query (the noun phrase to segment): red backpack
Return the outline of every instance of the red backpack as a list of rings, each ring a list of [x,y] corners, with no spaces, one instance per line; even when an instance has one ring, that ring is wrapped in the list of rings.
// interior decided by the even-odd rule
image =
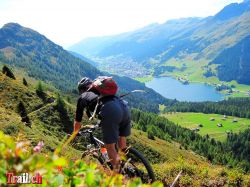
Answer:
[[[109,95],[115,95],[117,93],[118,87],[115,81],[114,81],[112,77],[104,76],[98,76],[93,82],[88,90],[93,89],[97,90],[100,94],[104,96]]]

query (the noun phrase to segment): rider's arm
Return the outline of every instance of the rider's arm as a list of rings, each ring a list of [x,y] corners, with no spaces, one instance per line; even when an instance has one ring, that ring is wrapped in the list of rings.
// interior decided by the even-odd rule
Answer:
[[[82,120],[84,108],[85,108],[87,103],[86,100],[80,97],[78,100],[77,105],[75,116],[74,127],[74,132],[78,131],[80,129],[81,125],[80,123]]]
[[[80,122],[79,122],[75,120],[74,123],[74,132],[78,132],[80,130],[81,126]]]

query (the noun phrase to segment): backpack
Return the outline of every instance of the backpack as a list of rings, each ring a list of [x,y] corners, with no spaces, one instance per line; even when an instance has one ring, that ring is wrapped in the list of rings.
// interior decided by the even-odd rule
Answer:
[[[118,87],[116,83],[112,77],[104,76],[98,76],[93,82],[90,86],[88,90],[94,89],[98,91],[102,96],[115,95],[117,93]]]
[[[97,110],[101,103],[100,102],[101,99],[107,96],[115,96],[118,90],[118,87],[116,83],[112,77],[104,76],[98,76],[93,82],[90,86],[88,90],[88,91],[92,89],[93,89],[99,92],[100,94],[100,95],[97,99],[97,103],[96,105],[93,113],[89,119],[90,120],[91,120],[95,117]]]
[[[98,116],[99,114],[97,114],[98,109],[99,111],[101,107],[104,106],[103,100],[101,99],[106,98],[108,97],[103,97],[101,98],[97,98],[96,102],[97,100],[97,102],[93,112],[90,112],[90,111],[88,108],[86,112],[87,112],[87,116],[89,117],[89,121],[90,121],[94,118],[96,117],[96,113]],[[120,97],[116,96],[112,97],[115,98],[116,98],[121,105],[122,103],[123,107],[128,107],[128,102],[126,101]],[[99,116],[98,119],[100,119]]]

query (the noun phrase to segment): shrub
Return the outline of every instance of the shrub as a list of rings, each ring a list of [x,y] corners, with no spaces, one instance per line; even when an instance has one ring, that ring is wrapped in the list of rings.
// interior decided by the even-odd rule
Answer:
[[[233,170],[229,172],[228,177],[228,184],[234,186],[242,186],[243,180],[243,173],[239,170]]]
[[[147,132],[147,137],[152,140],[155,140],[155,138],[152,132],[150,131]]]
[[[190,176],[186,175],[182,176],[180,179],[180,183],[179,181],[180,186],[186,186],[184,187],[189,186],[193,186],[192,183],[193,185],[192,178]]]
[[[12,124],[7,126],[3,129],[3,131],[4,133],[10,135],[17,134],[19,131],[18,127],[16,125]]]

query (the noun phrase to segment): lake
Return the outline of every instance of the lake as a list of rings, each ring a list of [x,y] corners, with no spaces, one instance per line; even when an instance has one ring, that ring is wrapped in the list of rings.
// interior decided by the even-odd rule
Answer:
[[[174,99],[176,99],[180,101],[219,101],[224,99],[224,95],[216,91],[214,87],[212,86],[200,83],[190,83],[185,85],[183,84],[179,81],[173,78],[169,77],[161,77],[159,78],[154,78],[154,79],[150,81],[145,83],[148,88],[151,88],[163,96],[167,98]]]

